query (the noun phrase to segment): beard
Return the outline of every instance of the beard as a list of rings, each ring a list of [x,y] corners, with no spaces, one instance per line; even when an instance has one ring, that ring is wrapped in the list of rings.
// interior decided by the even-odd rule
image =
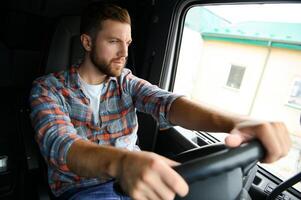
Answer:
[[[97,55],[96,50],[95,52],[95,47],[93,44],[90,55],[90,59],[94,66],[102,73],[110,77],[116,77],[120,76],[121,73],[123,68],[124,68],[125,64],[121,67],[118,69],[114,69],[112,65],[113,65],[114,60],[118,60],[117,59],[113,59],[108,62],[107,63],[104,59],[100,59]]]

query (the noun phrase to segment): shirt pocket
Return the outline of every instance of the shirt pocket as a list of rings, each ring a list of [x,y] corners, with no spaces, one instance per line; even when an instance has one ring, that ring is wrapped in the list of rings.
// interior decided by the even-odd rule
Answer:
[[[70,98],[66,103],[70,118],[72,123],[75,127],[82,126],[86,124],[91,121],[92,116],[92,112],[89,108],[88,105],[83,104],[80,100]]]
[[[137,128],[137,119],[135,107],[134,107],[132,98],[130,95],[124,94],[123,94],[121,98],[118,102],[116,102],[112,105],[116,106],[114,107],[111,105],[109,108],[109,117],[110,115],[109,120],[106,125],[107,129],[110,134],[118,134],[119,136],[126,135],[132,133],[135,128]]]
[[[126,94],[122,94],[121,96],[116,96],[109,98],[107,101],[106,100],[104,105],[106,110],[104,113],[113,114],[121,114],[122,116],[122,111],[126,110],[134,106],[133,103],[132,97],[130,95]]]
[[[117,119],[113,120],[108,124],[106,128],[110,135],[111,134],[122,134],[119,136],[123,135],[122,132],[122,130],[126,127],[123,127],[123,119]]]

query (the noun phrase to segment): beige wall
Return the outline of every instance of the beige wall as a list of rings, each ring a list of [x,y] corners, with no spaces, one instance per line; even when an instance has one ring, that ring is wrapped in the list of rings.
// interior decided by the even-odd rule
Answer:
[[[264,73],[264,78],[258,92],[258,97],[256,100],[252,114],[256,116],[261,116],[264,118],[269,118],[277,120],[286,121],[289,128],[292,132],[301,136],[301,130],[299,122],[301,110],[287,106],[288,98],[291,92],[294,79],[301,76],[301,51],[288,50],[288,49],[273,48],[271,52],[270,58],[267,64],[266,73]]]
[[[199,78],[195,85],[194,89],[191,93],[195,94],[194,98],[203,100],[217,106],[221,106],[227,109],[244,114],[248,114],[256,88],[256,84],[259,80],[264,63],[265,58],[267,54],[267,49],[262,47],[248,46],[239,44],[213,41],[204,41],[204,48],[205,50],[201,56],[201,62],[198,74]],[[227,87],[226,84],[231,65],[236,65],[246,67],[246,70],[239,90]]]

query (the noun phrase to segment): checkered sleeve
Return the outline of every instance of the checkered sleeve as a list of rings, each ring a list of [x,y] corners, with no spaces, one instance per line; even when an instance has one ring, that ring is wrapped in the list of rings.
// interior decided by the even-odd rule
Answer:
[[[146,81],[135,76],[129,72],[128,73],[123,81],[123,85],[125,89],[132,97],[134,101],[135,106],[139,111],[144,112],[150,114],[158,121],[160,129],[166,129],[171,127],[172,123],[168,119],[168,115],[172,102],[176,99],[182,95],[175,94],[162,89],[155,85],[153,85]]]
[[[62,101],[59,97],[45,82],[36,80],[33,84],[30,97],[31,115],[30,115],[32,123],[36,133],[35,138],[40,148],[42,154],[47,163],[51,166],[61,171],[66,173],[70,172],[67,166],[66,162],[66,158],[68,150],[73,142],[80,139],[75,130],[67,113],[63,108]]]

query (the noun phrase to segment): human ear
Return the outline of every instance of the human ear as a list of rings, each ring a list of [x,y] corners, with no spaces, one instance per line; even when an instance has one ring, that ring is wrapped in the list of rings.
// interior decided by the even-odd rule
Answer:
[[[82,34],[80,37],[83,48],[84,46],[85,51],[91,51],[92,47],[92,38],[90,36],[86,34]]]

